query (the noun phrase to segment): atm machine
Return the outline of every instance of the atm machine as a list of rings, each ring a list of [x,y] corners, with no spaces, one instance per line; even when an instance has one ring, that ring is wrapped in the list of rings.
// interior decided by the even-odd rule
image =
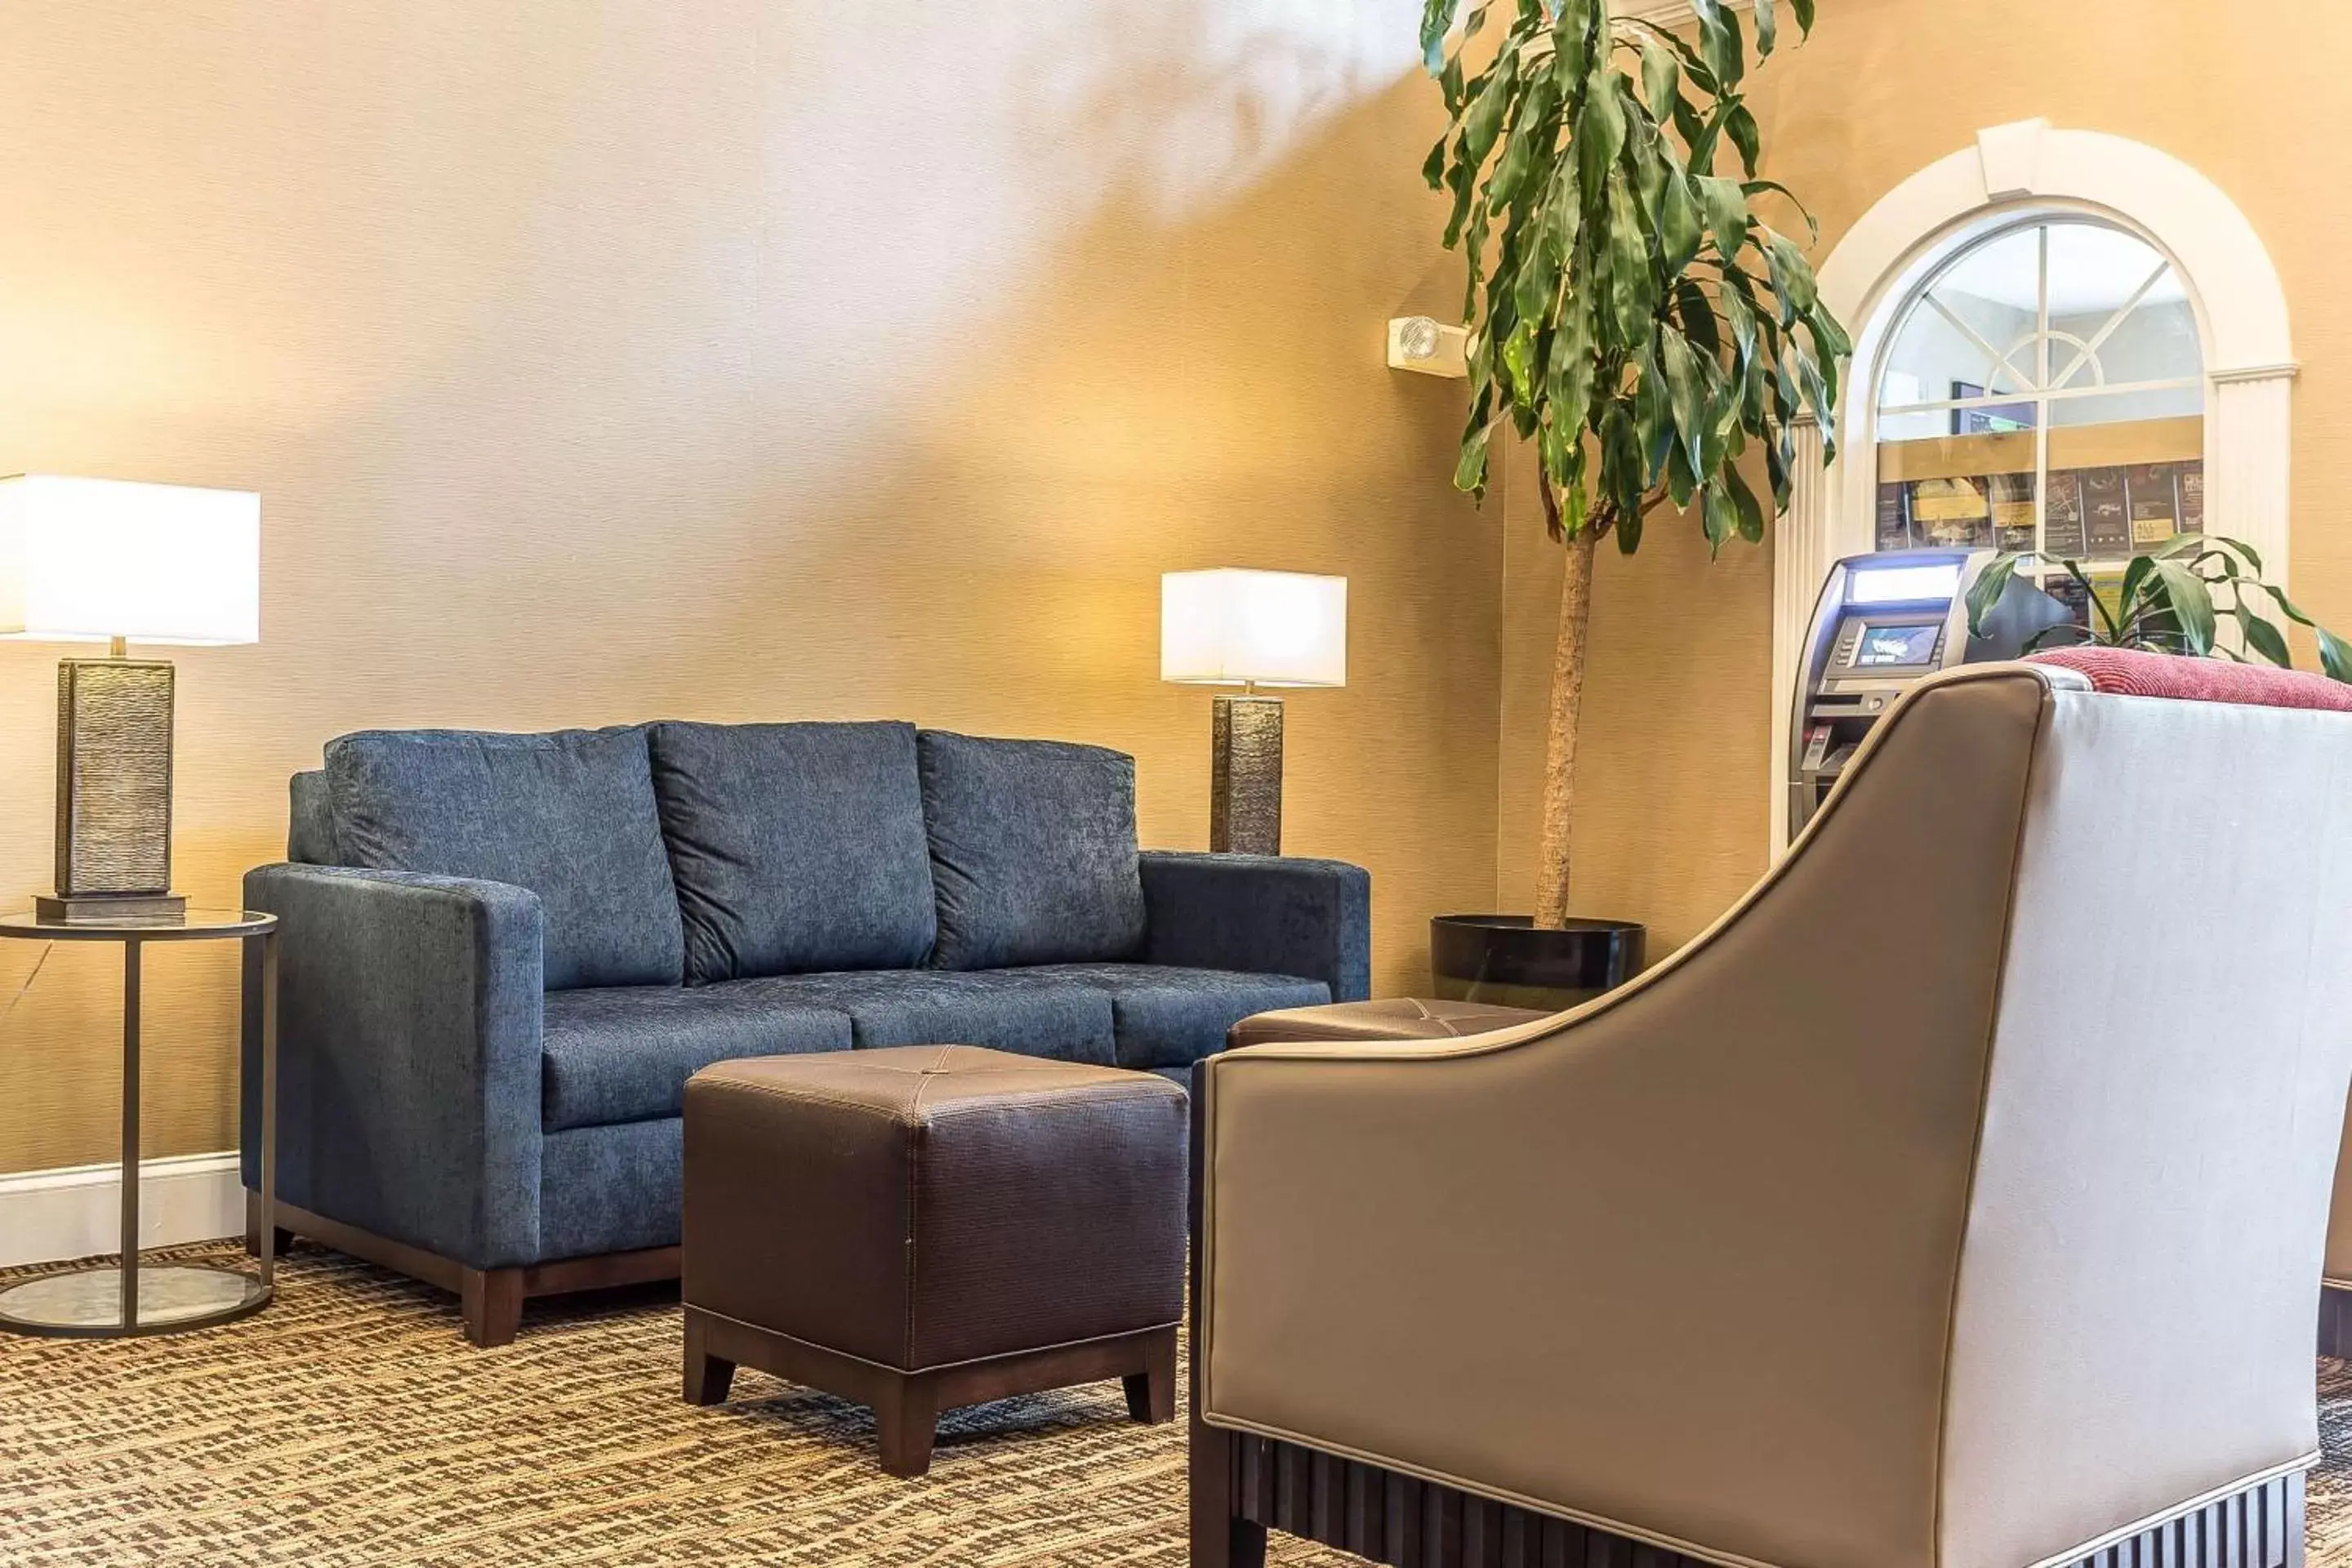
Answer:
[[[1995,553],[1991,551],[1920,549],[1852,556],[1832,567],[1809,628],[1795,700],[1789,778],[1789,829],[1791,839],[1803,829],[1878,720],[1908,689],[1938,671],[1962,664],[2017,658],[2039,632],[2072,619],[2069,610],[2021,574],[2012,578],[1987,620],[1986,636],[1969,635],[1966,594]]]

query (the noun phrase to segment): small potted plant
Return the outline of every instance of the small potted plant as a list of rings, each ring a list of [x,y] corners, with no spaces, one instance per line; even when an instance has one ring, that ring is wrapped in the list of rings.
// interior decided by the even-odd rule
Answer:
[[[1443,995],[1565,1006],[1628,979],[1643,963],[1644,931],[1633,921],[1570,919],[1570,835],[1594,551],[1604,536],[1633,554],[1652,512],[1669,506],[1697,522],[1713,552],[1733,538],[1755,543],[1787,505],[1799,451],[1791,426],[1809,413],[1828,440],[1846,334],[1822,302],[1801,247],[1766,219],[1768,207],[1812,222],[1784,187],[1759,175],[1759,127],[1740,91],[1751,59],[1747,25],[1719,0],[1694,0],[1695,41],[1647,20],[1614,15],[1609,0],[1518,0],[1489,59],[1474,73],[1466,55],[1490,16],[1490,0],[1426,0],[1420,41],[1452,121],[1423,168],[1431,185],[1453,196],[1444,245],[1465,252],[1471,405],[1454,484],[1483,498],[1494,437],[1506,429],[1534,446],[1547,529],[1567,553],[1550,694],[1535,910],[1531,915],[1451,915],[1433,923],[1433,967]],[[1784,16],[1809,32],[1814,0],[1755,0],[1753,57],[1773,52]]]
[[[2086,605],[2087,623],[2064,623],[2041,632],[2026,645],[2028,653],[2051,644],[2103,646],[2192,657],[2258,658],[2280,668],[2294,668],[2286,637],[2259,606],[2265,596],[2290,620],[2313,630],[2326,675],[2338,681],[2352,681],[2352,648],[2295,605],[2281,589],[2262,580],[2263,563],[2253,548],[2237,540],[2193,533],[2179,535],[2152,551],[2134,556],[2105,591],[2079,563],[2032,552],[2008,552],[1990,562],[1969,592],[1968,605],[1971,631],[1982,636],[1986,618],[2016,573],[2035,563],[2054,568],[2074,584],[2074,596]],[[2222,645],[2217,638],[2223,614],[2233,623],[2245,652]]]

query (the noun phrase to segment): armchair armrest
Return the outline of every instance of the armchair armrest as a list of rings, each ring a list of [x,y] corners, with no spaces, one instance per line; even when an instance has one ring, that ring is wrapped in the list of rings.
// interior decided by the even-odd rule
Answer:
[[[1140,861],[1148,919],[1146,961],[1158,963],[1301,976],[1326,982],[1335,1002],[1364,999],[1370,993],[1370,876],[1360,867],[1331,859],[1146,850]]]
[[[535,1260],[539,1241],[544,911],[535,893],[509,884],[438,876],[287,864],[257,868],[245,878],[246,905],[280,917],[278,1193],[292,1205],[484,1269]],[[256,1118],[246,1117],[246,1181],[257,1183]],[[247,1032],[246,1081],[257,1082],[258,1041]]]

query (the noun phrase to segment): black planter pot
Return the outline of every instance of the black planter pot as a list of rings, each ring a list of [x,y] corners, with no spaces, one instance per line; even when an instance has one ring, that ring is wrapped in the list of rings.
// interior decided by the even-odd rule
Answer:
[[[1645,928],[1639,923],[1573,919],[1564,930],[1537,929],[1526,915],[1452,915],[1432,920],[1431,952],[1434,984],[1438,997],[1557,1011],[1574,1006],[1615,988],[1641,972],[1645,961]]]

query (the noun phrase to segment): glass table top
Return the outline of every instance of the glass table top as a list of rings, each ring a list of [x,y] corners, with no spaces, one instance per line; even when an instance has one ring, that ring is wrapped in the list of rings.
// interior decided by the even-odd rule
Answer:
[[[232,910],[188,909],[184,914],[149,919],[123,919],[101,922],[45,919],[29,909],[0,914],[0,937],[54,941],[139,939],[142,941],[205,940],[257,935],[275,926],[277,917],[266,912]]]

